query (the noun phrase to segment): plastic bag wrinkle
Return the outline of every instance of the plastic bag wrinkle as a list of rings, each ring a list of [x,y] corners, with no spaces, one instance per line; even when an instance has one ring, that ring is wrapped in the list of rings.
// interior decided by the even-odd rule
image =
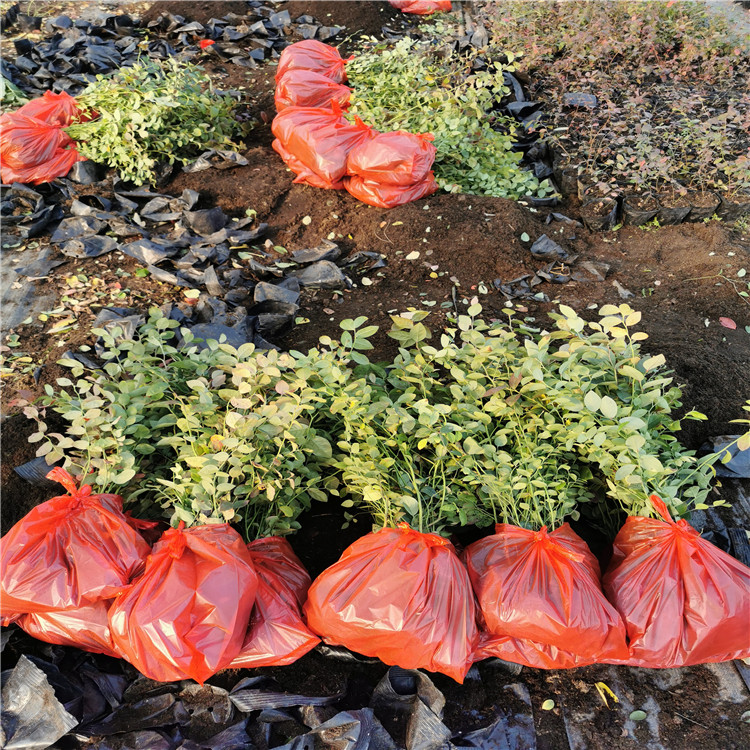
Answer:
[[[292,663],[316,646],[321,641],[309,629],[302,618],[301,608],[305,601],[311,581],[310,577],[286,540],[278,537],[269,537],[252,542],[247,545],[258,579],[258,588],[246,635],[239,653],[229,666],[233,668],[253,668],[263,666],[280,666]]]

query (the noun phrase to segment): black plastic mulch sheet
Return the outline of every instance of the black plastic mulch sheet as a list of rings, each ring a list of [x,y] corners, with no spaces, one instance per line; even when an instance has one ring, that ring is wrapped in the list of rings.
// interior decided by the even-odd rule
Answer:
[[[250,0],[246,16],[230,15],[210,20],[207,24],[188,22],[184,17],[167,13],[141,27],[136,19],[124,14],[102,16],[95,22],[74,19],[64,15],[53,18],[44,18],[8,11],[3,18],[5,34],[41,30],[42,40],[17,39],[14,43],[16,55],[4,60],[0,73],[31,96],[40,96],[45,90],[64,91],[76,97],[99,74],[105,74],[132,64],[144,55],[154,59],[163,59],[177,54],[186,59],[196,58],[200,53],[198,43],[203,40],[215,41],[206,54],[218,61],[228,61],[244,67],[255,68],[267,60],[277,58],[292,36],[328,42],[341,33],[344,27],[322,25],[307,15],[293,20],[287,11],[280,12],[256,0]]]
[[[2,733],[0,745],[7,749],[42,750],[46,748],[116,750],[310,750],[321,747],[336,750],[430,750],[490,747],[505,750],[530,750],[536,747],[531,703],[526,687],[519,683],[508,684],[508,711],[500,709],[495,720],[487,727],[456,737],[442,720],[445,698],[424,672],[383,666],[384,674],[366,705],[342,692],[324,696],[297,694],[285,690],[268,675],[238,679],[230,690],[213,684],[199,685],[193,682],[158,683],[141,676],[126,662],[56,646],[45,646],[47,658],[21,654],[14,665],[2,672]],[[3,645],[16,639],[21,649],[29,638],[13,628],[3,630]]]

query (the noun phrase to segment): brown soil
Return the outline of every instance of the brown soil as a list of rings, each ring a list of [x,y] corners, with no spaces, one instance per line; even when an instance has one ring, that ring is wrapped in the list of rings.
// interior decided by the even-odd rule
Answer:
[[[332,26],[345,26],[347,35],[382,37],[382,28],[385,24],[391,28],[399,28],[411,22],[408,17],[383,0],[348,1],[336,0],[316,0],[308,3],[303,0],[291,0],[279,5],[279,10],[287,10],[294,22],[300,15],[311,15],[321,24]],[[344,53],[348,53],[348,47],[344,44],[339,49]]]
[[[141,22],[144,26],[149,22],[157,19],[162,14],[167,13],[183,16],[188,22],[195,21],[205,25],[211,18],[221,18],[229,13],[240,15],[246,15],[249,7],[247,3],[242,1],[224,2],[216,0],[190,0],[183,2],[172,0],[164,0],[166,1],[153,3],[149,9],[142,15]]]

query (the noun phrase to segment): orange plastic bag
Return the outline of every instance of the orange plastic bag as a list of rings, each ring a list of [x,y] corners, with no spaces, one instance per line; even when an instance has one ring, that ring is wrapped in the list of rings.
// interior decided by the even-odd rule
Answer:
[[[118,653],[149,678],[158,681],[173,681],[191,678],[202,684],[207,678],[229,665],[241,649],[255,598],[258,583],[251,557],[239,534],[227,524],[199,526],[186,529],[181,521],[179,528],[168,529],[154,548],[143,573],[116,599],[109,612],[109,623],[114,646]]]
[[[304,40],[290,45],[283,50],[279,59],[275,80],[279,82],[286,72],[293,69],[302,69],[316,72],[337,83],[344,83],[346,79],[345,62],[335,48],[315,40]]]
[[[417,532],[400,523],[398,529],[386,528],[362,537],[347,548],[338,562],[324,571],[312,584],[304,610],[309,627],[331,645],[342,645],[358,653],[379,658],[387,664],[410,669],[420,668],[448,675],[461,683],[472,663],[472,655],[478,643],[475,602],[467,572],[449,541],[437,535]]]
[[[599,564],[585,543],[566,523],[549,534],[545,527],[536,532],[508,524],[497,524],[495,534],[473,543],[465,550],[465,560],[487,632],[493,636],[526,640],[567,653],[578,665],[626,657],[628,653],[624,625],[618,613],[606,599],[601,588]],[[512,648],[532,656],[520,661],[535,667],[551,668],[546,655],[533,664],[533,657],[540,650],[533,646],[525,648],[505,643],[505,649]],[[564,664],[552,664],[553,669],[570,665],[567,655]]]
[[[52,157],[42,163],[19,168],[14,168],[7,166],[0,161],[0,174],[3,184],[10,184],[17,182],[36,185],[49,182],[68,173],[74,164],[85,159],[75,148],[71,147],[67,149],[59,149],[55,151]]]
[[[412,186],[422,182],[430,176],[437,149],[432,144],[433,136],[429,133],[415,134],[404,131],[379,133],[351,150],[347,162],[348,175],[387,185]]]
[[[438,186],[431,171],[427,178],[414,185],[404,186],[385,184],[355,176],[344,178],[343,182],[346,190],[357,199],[369,205],[382,208],[391,208],[429,196],[438,190]]]
[[[80,109],[75,99],[65,92],[57,93],[46,91],[43,96],[29,101],[13,113],[35,118],[58,127],[66,127],[74,122],[85,122],[92,119],[92,115],[84,115]]]
[[[48,473],[47,478],[61,483],[70,494],[53,498],[34,508],[0,540],[0,616],[9,617],[24,613],[40,613],[78,608],[99,600],[113,597],[127,585],[131,578],[143,569],[150,547],[145,541],[127,522],[122,512],[122,498],[117,495],[92,495],[90,485],[77,486],[73,477],[58,466]]]
[[[279,666],[291,664],[317,645],[320,641],[308,628],[302,619],[301,608],[306,599],[311,580],[309,575],[286,540],[278,537],[268,537],[248,544],[247,548],[250,553],[258,578],[258,588],[245,639],[239,654],[230,664],[230,668],[253,668],[263,666]]]
[[[450,12],[452,8],[452,4],[451,0],[389,0],[391,5],[405,13],[421,15],[429,15],[439,11],[446,12]]]
[[[559,649],[554,646],[543,644],[524,638],[515,638],[507,636],[496,636],[483,631],[480,635],[480,644],[475,654],[475,661],[493,657],[535,668],[544,669],[567,669],[590,665],[591,659]]]
[[[278,81],[275,91],[275,103],[278,114],[289,107],[326,107],[334,99],[342,109],[348,108],[351,93],[351,89],[317,72],[303,69],[290,69]]]
[[[348,153],[356,146],[374,135],[375,131],[357,118],[354,124],[343,117],[337,102],[331,101],[331,108],[289,107],[275,117],[272,126],[272,131],[277,140],[272,145],[281,156],[290,155],[293,159],[285,162],[298,175],[294,182],[332,189],[343,189],[343,178],[346,174]],[[305,168],[302,172],[299,168],[300,164]]]
[[[286,149],[277,138],[272,143],[272,147],[281,157],[288,168],[294,172],[296,176],[293,182],[300,184],[306,184],[315,187],[326,189],[343,189],[344,185],[342,180],[340,186],[332,186],[331,183],[321,178],[307,167]]]
[[[14,113],[0,116],[0,126],[2,130],[2,141],[0,145],[0,156],[3,166],[18,169],[39,165],[53,158],[60,149],[73,143],[72,139],[57,125],[48,123],[42,120],[22,114]]]
[[[114,648],[108,622],[108,611],[112,602],[111,600],[100,600],[76,609],[60,612],[34,613],[21,615],[16,622],[23,630],[33,637],[48,643],[74,647],[87,651],[119,658],[119,655]]]
[[[604,590],[624,619],[630,641],[630,658],[627,663],[635,666],[669,668],[750,657],[750,569],[705,540],[684,520],[672,521],[665,503],[655,495],[650,501],[664,520],[641,517],[629,517],[615,539],[613,557],[604,579]]]

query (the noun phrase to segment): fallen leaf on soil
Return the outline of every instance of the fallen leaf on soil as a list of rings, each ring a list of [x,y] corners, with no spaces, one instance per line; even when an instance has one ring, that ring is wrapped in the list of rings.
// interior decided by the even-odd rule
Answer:
[[[730,318],[724,317],[720,317],[719,320],[720,324],[725,327],[733,330],[737,328],[735,321]]]

